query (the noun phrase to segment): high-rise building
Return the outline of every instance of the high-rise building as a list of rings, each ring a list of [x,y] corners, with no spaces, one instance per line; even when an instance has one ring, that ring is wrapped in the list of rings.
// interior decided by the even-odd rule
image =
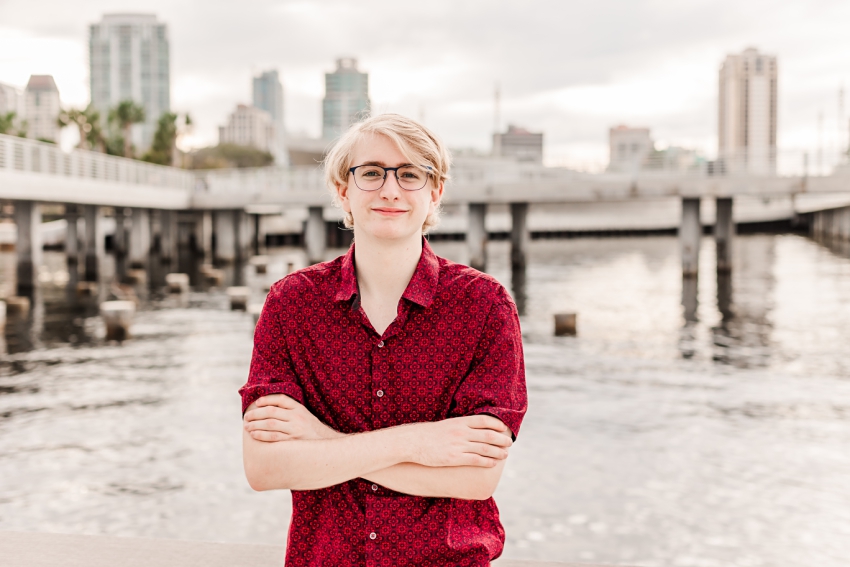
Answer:
[[[325,74],[325,87],[326,93],[323,102],[323,139],[330,140],[336,138],[346,131],[352,124],[367,117],[370,109],[370,102],[368,94],[368,74],[357,70],[357,60],[353,58],[341,58],[336,61],[337,68],[334,72]]]
[[[90,78],[91,102],[105,120],[110,110],[122,101],[131,100],[145,109],[145,121],[133,127],[133,143],[139,153],[149,147],[156,129],[158,120],[163,113],[170,111],[170,60],[168,30],[166,24],[157,21],[156,16],[151,14],[109,14],[104,16],[101,22],[90,26]]]
[[[633,173],[643,169],[654,148],[649,128],[634,128],[621,125],[609,129],[609,159],[608,172]]]
[[[6,84],[0,83],[0,115],[5,115],[8,113],[13,112],[17,115],[18,119],[23,119],[24,115],[24,94],[17,88]]]
[[[513,125],[509,125],[506,133],[493,133],[493,146],[495,155],[503,157],[510,157],[523,162],[530,162],[542,164],[543,158],[543,133],[534,133],[527,130]]]
[[[776,57],[762,54],[752,47],[740,54],[727,56],[720,69],[719,76],[718,138],[719,142],[718,155],[719,167],[728,172],[745,172],[757,174],[770,174],[776,171],[777,93],[777,64]]]
[[[260,76],[253,78],[253,106],[268,113],[274,126],[276,139],[274,146],[274,154],[276,163],[280,165],[287,165],[286,139],[285,141],[283,88],[276,70],[264,71]]]
[[[27,138],[46,140],[59,143],[60,130],[57,121],[60,110],[60,98],[58,89],[52,75],[31,75],[24,94],[24,117],[27,123]]]
[[[248,105],[239,104],[236,109],[229,117],[227,125],[219,127],[219,144],[233,144],[252,147],[275,155],[277,152],[275,127],[268,112]]]

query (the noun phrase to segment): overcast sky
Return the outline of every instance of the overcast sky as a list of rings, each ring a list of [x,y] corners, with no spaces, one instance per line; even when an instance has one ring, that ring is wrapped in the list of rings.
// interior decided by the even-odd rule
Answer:
[[[218,129],[237,102],[251,102],[251,76],[271,67],[280,70],[284,87],[287,129],[319,135],[324,74],[333,70],[337,56],[357,57],[361,69],[369,73],[373,108],[422,118],[454,147],[489,148],[494,124],[493,90],[498,82],[502,92],[502,126],[512,123],[545,133],[547,163],[593,168],[607,162],[607,128],[620,123],[649,127],[658,143],[693,147],[710,154],[716,150],[717,71],[725,55],[753,46],[779,58],[779,145],[783,150],[816,149],[819,137],[818,118],[822,113],[824,146],[838,147],[839,87],[850,89],[850,0],[636,0],[581,2],[566,1],[432,0],[427,2],[310,0],[145,0],[0,0],[0,82],[23,87],[30,74],[54,74],[65,105],[84,106],[88,101],[87,26],[108,12],[151,12],[168,24],[171,44],[172,109],[190,112],[197,125],[189,145],[215,144]]]

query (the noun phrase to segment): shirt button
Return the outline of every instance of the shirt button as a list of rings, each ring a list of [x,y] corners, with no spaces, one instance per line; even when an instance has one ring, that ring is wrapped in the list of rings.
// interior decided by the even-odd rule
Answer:
[[[372,484],[372,486],[371,487],[373,491],[377,491],[378,490],[378,486],[376,484]]]
[[[382,390],[378,390],[376,393],[377,397],[383,397],[384,393]]]
[[[369,534],[370,539],[375,540],[377,536],[378,535],[374,532],[373,532]]]
[[[383,342],[385,341],[381,341],[376,345],[380,348],[383,348],[385,343]]]

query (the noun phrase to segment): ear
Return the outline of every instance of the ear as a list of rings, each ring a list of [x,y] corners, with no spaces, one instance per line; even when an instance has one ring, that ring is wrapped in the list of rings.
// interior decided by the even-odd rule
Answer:
[[[431,189],[431,194],[430,209],[432,213],[439,205],[443,196],[444,192],[444,182],[440,181],[438,185]]]
[[[337,184],[336,189],[341,207],[345,213],[351,213],[351,206],[348,197],[349,189],[348,184]]]

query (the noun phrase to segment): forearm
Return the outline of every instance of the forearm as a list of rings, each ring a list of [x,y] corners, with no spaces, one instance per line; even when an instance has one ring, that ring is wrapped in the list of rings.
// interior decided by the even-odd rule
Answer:
[[[288,489],[311,490],[328,487],[384,469],[409,460],[410,439],[405,425],[371,432],[342,436],[334,439],[294,440],[284,442],[268,443],[253,439],[249,433],[243,431],[243,457],[246,474],[250,485],[256,490]]]
[[[491,497],[500,479],[506,460],[501,460],[495,467],[485,467],[462,466],[456,467],[428,467],[413,463],[404,462],[367,474],[361,477],[390,489],[410,495],[428,497],[444,497],[468,500],[483,500]]]

